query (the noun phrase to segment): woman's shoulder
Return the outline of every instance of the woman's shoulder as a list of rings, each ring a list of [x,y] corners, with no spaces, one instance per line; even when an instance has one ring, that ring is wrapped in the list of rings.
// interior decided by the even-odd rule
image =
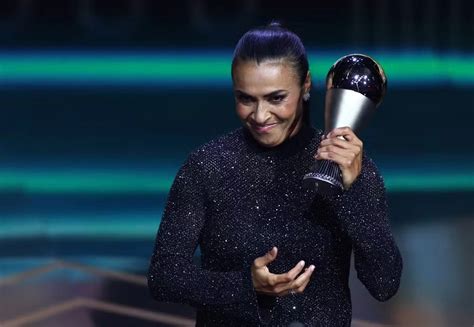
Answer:
[[[189,153],[188,160],[199,162],[200,165],[208,166],[219,165],[224,160],[232,160],[238,153],[244,149],[244,141],[243,128],[239,127],[216,137],[198,146]]]
[[[197,147],[193,152],[210,153],[218,153],[222,150],[236,149],[235,147],[241,146],[244,140],[243,137],[243,128],[239,127],[218,136]]]

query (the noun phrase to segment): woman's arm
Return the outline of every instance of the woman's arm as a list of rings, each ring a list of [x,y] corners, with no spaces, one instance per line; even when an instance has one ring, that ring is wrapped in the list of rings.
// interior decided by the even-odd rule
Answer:
[[[359,279],[366,287],[374,298],[380,301],[386,301],[396,293],[399,287],[403,264],[401,255],[392,234],[388,216],[385,186],[376,166],[372,160],[363,153],[361,172],[349,189],[336,196],[335,201],[336,214],[340,222],[341,227],[351,240],[354,251],[355,267]]]
[[[206,194],[204,189],[205,181],[200,161],[192,154],[180,169],[172,185],[167,202],[157,234],[153,254],[151,258],[148,274],[148,284],[150,292],[156,300],[183,303],[209,310],[215,310],[239,316],[239,318],[250,319],[258,317],[258,311],[256,294],[252,282],[250,262],[247,269],[240,271],[221,272],[205,270],[193,263],[193,258],[205,220],[206,208]]]

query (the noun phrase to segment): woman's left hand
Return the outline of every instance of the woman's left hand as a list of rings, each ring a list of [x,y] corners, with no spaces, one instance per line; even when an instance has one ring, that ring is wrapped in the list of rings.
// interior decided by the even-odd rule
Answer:
[[[362,161],[363,142],[357,137],[350,127],[334,128],[331,132],[324,136],[314,157],[319,160],[325,159],[330,160],[338,164],[341,170],[344,188],[346,190],[348,189],[359,175],[361,171]],[[341,135],[344,139],[340,139]]]

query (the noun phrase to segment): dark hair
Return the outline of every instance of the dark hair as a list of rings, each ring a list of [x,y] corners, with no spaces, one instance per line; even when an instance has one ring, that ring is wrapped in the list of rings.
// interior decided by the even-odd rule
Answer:
[[[247,32],[241,37],[236,46],[232,62],[232,77],[233,79],[234,70],[239,61],[254,61],[258,64],[268,60],[284,60],[293,66],[300,81],[300,85],[304,84],[309,69],[309,65],[305,49],[300,39],[296,34],[285,28],[279,22],[273,22],[266,26],[253,29]],[[310,125],[310,106],[309,101],[303,101],[303,123]]]

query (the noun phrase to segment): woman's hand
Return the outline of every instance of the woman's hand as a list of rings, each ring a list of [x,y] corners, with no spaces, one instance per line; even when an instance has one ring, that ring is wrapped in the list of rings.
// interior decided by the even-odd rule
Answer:
[[[302,270],[304,266],[304,261],[300,261],[296,266],[286,273],[280,274],[274,274],[269,271],[267,265],[276,259],[277,253],[277,248],[275,246],[263,256],[256,258],[252,266],[252,278],[254,287],[257,292],[263,293],[268,295],[281,296],[289,294],[292,289],[296,293],[302,293],[306,287],[314,270],[314,266],[312,265],[308,268],[306,268],[304,272],[298,276],[298,275]]]
[[[323,159],[330,160],[338,164],[341,170],[344,188],[345,190],[349,189],[352,184],[359,175],[361,171],[362,161],[363,143],[354,133],[350,127],[341,127],[333,130],[325,136],[324,135],[316,154],[315,158],[319,160]]]

